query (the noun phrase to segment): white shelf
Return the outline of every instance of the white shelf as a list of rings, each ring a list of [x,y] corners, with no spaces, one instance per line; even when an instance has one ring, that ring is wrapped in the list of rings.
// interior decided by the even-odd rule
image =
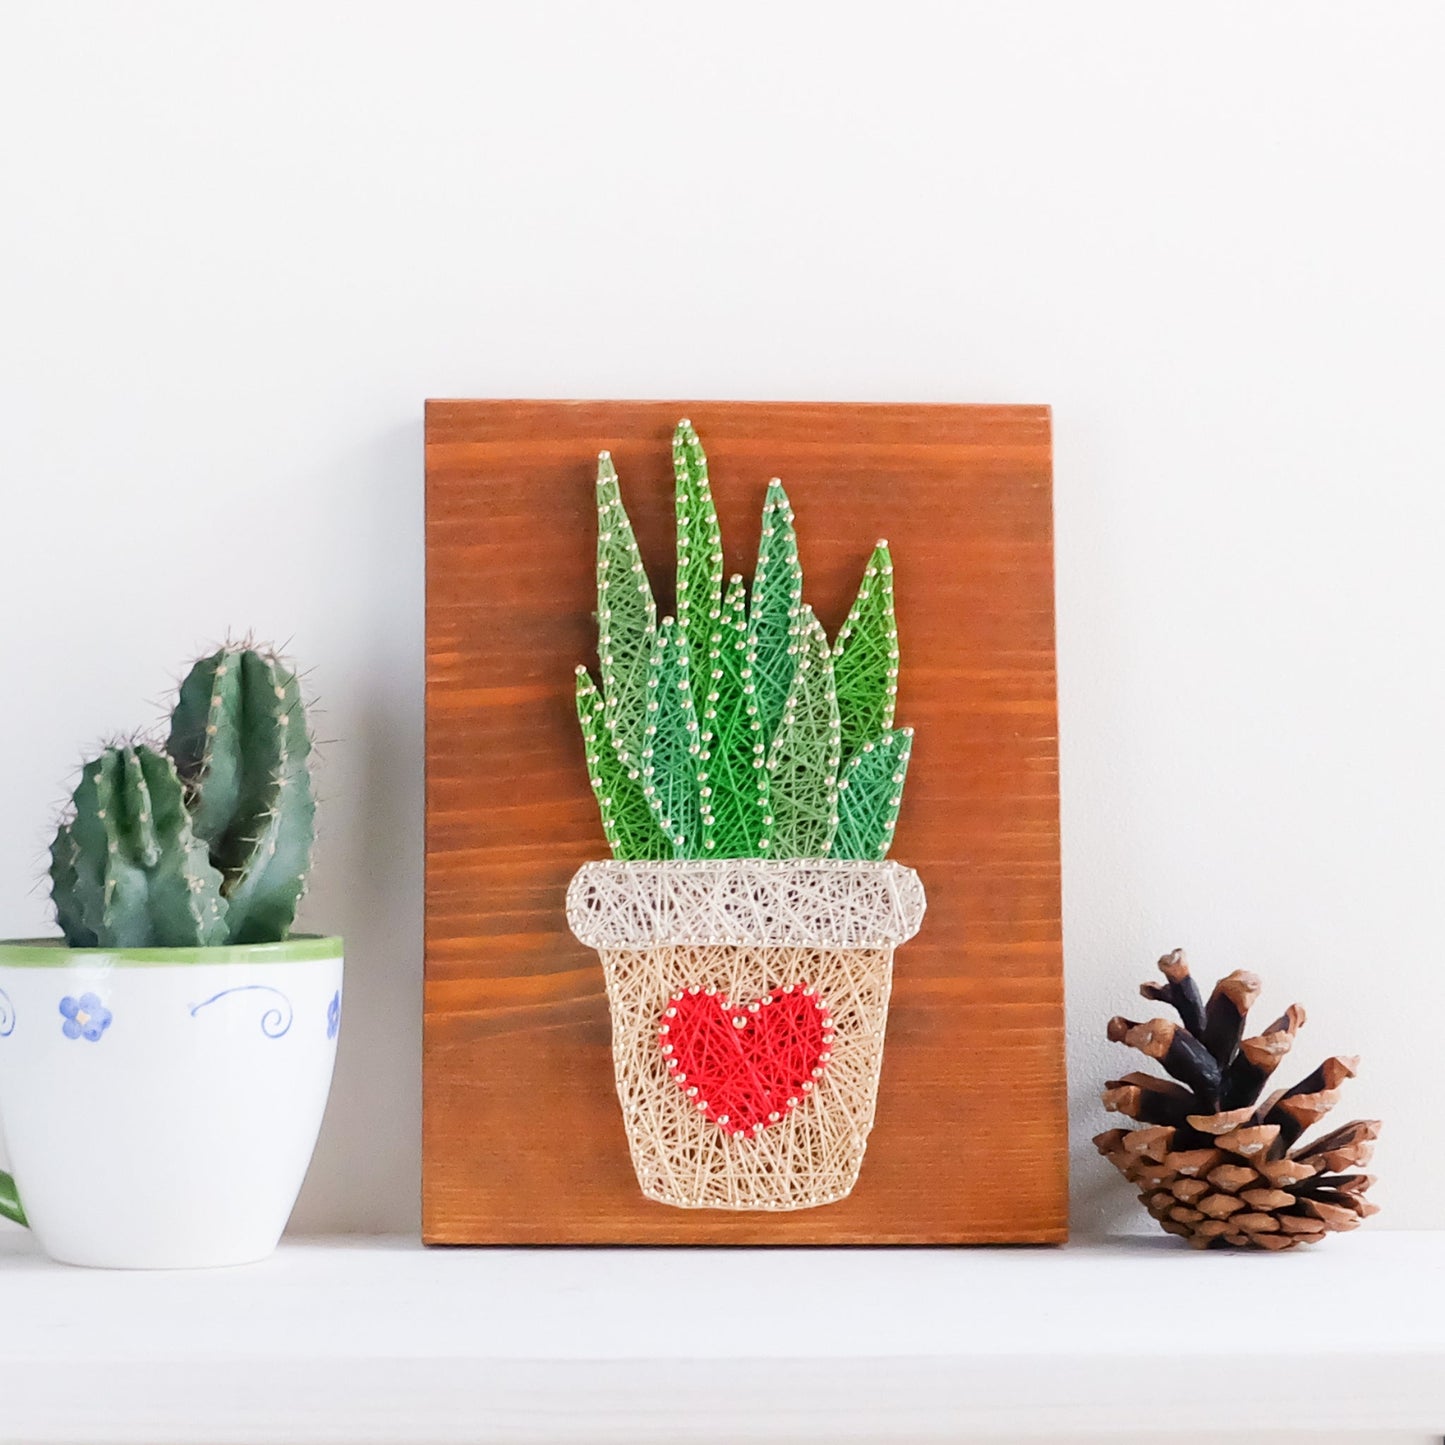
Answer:
[[[1161,1236],[1055,1249],[763,1250],[430,1250],[400,1239],[289,1242],[272,1262],[242,1270],[187,1274],[98,1273],[49,1265],[21,1231],[0,1232],[0,1441],[230,1445],[246,1442],[413,1445],[487,1442],[700,1442],[959,1439],[970,1434],[1058,1435],[1158,1428],[1159,1439],[1230,1430],[1445,1432],[1445,1235],[1366,1231],[1282,1255],[1193,1254]]]

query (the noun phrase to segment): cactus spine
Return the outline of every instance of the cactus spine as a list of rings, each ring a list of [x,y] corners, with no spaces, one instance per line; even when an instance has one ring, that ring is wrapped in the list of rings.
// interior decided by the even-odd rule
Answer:
[[[74,818],[60,830],[52,854],[51,877],[58,915],[71,946],[138,947],[198,947],[223,943],[227,937],[226,906],[221,896],[221,877],[192,828],[183,785],[170,758],[145,746],[110,747],[86,766],[73,798]]]
[[[309,774],[310,742],[297,676],[275,657],[249,648],[227,647],[196,663],[180,689],[165,753],[144,745],[111,747],[87,765],[51,849],[50,879],[59,924],[71,947],[196,947],[284,940],[304,889],[314,836],[314,806]]]
[[[298,679],[277,657],[251,649],[224,648],[197,663],[183,684],[173,717],[168,749],[192,796],[196,829],[223,875],[230,943],[255,943],[286,937],[304,889],[314,837],[315,806],[309,771],[310,742]]]
[[[600,454],[598,472],[598,612],[601,688],[579,667],[576,703],[591,777],[609,844],[617,858],[883,858],[892,842],[912,745],[912,731],[894,728],[899,659],[891,555],[882,540],[874,548],[847,620],[832,646],[804,598],[793,510],[780,480],[768,484],[752,595],[739,575],[723,586],[723,551],[705,458],[696,430],[684,419],[673,434],[677,551],[677,613],[660,621],[609,454]]]

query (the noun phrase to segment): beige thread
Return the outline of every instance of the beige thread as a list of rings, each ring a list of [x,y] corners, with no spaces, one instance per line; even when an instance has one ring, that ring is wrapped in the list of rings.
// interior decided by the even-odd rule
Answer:
[[[637,1179],[646,1197],[678,1207],[789,1211],[829,1203],[847,1196],[857,1180],[873,1121],[892,978],[892,950],[919,930],[926,902],[917,874],[895,862],[701,860],[672,862],[603,862],[584,865],[568,889],[567,913],[573,933],[601,954],[611,1011],[616,1084]],[[658,1042],[658,1023],[678,988],[709,990],[742,1004],[789,985],[808,986],[827,1000],[833,1023],[831,1057],[804,1103],[754,1137],[736,1138],[700,1113],[671,1077]]]

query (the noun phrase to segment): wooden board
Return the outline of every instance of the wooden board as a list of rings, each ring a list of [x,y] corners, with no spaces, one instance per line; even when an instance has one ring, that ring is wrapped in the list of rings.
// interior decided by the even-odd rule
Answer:
[[[703,1243],[1052,1242],[1066,1238],[1067,1182],[1052,562],[1050,421],[1047,408],[769,403],[432,401],[427,406],[427,848],[423,1170],[424,1238],[433,1243]],[[856,1190],[836,1205],[784,1214],[681,1210],[645,1200],[634,1178],[613,1085],[608,1013],[599,961],[568,934],[562,897],[576,867],[607,852],[587,780],[572,702],[574,664],[594,660],[594,454],[611,450],[662,611],[672,585],[671,430],[680,416],[692,418],[707,448],[729,569],[751,575],[766,479],[782,476],[796,512],[807,596],[832,636],[842,621],[874,539],[887,536],[894,554],[902,664],[898,719],[918,731],[893,857],[921,873],[930,906],[922,934],[899,950],[876,1124]]]

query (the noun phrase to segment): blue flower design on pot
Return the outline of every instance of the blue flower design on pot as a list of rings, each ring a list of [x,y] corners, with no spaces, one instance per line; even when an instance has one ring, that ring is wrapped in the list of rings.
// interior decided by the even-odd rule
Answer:
[[[341,1018],[341,994],[339,990],[333,995],[327,1010],[327,1040],[335,1040],[338,1034]]]
[[[62,1027],[66,1037],[73,1040],[83,1038],[91,1042],[98,1042],[112,1022],[113,1015],[96,994],[88,992],[79,997],[67,996],[59,1002],[59,1011],[64,1020]]]
[[[0,1038],[8,1037],[14,1032],[15,1024],[15,1012],[13,1004],[9,996],[4,990],[0,988]]]

